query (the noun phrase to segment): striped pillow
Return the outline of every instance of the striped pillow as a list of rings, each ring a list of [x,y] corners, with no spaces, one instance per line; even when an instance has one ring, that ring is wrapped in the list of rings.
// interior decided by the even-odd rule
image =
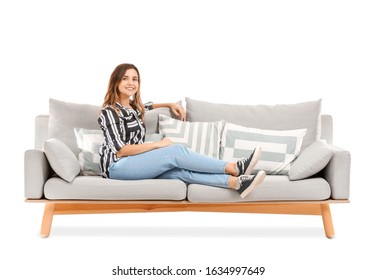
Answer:
[[[190,122],[177,120],[161,114],[159,116],[159,133],[168,138],[174,143],[181,144],[194,151],[207,156],[218,159],[219,157],[220,144],[221,132],[224,125],[225,121],[211,122]]]
[[[287,130],[265,130],[253,128],[249,128],[242,126],[229,123],[226,123],[222,134],[220,152],[220,159],[227,161],[235,161],[243,157],[247,157],[256,146],[261,146],[262,150],[261,158],[255,167],[254,172],[255,173],[263,169],[268,175],[287,175],[289,171],[291,164],[299,154],[303,140],[307,129]]]

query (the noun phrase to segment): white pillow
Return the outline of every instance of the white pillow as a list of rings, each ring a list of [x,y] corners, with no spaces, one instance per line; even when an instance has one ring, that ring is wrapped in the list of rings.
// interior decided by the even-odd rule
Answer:
[[[270,175],[288,175],[291,164],[299,154],[306,131],[306,129],[286,130],[265,130],[254,128],[250,128],[230,123],[226,123],[222,134],[220,152],[220,158],[226,161],[232,162],[244,157],[248,157],[253,149],[258,146],[261,146],[262,150],[261,157],[254,170],[254,175],[258,170],[263,170]]]
[[[44,146],[44,151],[47,158],[52,168],[57,175],[68,182],[72,182],[75,177],[80,173],[80,166],[78,160],[74,154],[67,145],[62,142],[62,141],[55,138],[52,138],[45,141]]]
[[[219,152],[221,133],[224,121],[212,122],[194,122],[182,121],[159,114],[159,133],[168,138],[174,143],[181,144],[194,151],[207,156],[218,159],[219,157]]]
[[[289,172],[289,180],[298,180],[302,179],[307,178],[316,174],[322,170],[328,163],[333,155],[333,151],[326,142],[325,140],[319,140],[321,141],[316,141],[303,151],[293,163]]]

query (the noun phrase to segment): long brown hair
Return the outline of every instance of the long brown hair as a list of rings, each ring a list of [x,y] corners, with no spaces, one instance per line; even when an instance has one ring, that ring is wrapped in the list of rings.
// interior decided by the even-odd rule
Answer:
[[[117,66],[112,73],[109,80],[107,93],[106,93],[102,107],[103,108],[108,105],[112,107],[118,111],[116,106],[116,102],[120,100],[119,96],[120,94],[118,87],[127,70],[133,69],[137,72],[138,78],[138,90],[130,101],[130,105],[135,108],[139,110],[141,114],[141,118],[143,118],[145,110],[140,95],[140,75],[136,65],[124,63]]]

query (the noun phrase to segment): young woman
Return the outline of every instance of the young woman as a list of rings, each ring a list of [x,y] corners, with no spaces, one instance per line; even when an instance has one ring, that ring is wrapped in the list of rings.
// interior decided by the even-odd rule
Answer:
[[[237,190],[243,198],[265,179],[265,171],[261,171],[254,175],[250,175],[261,154],[261,149],[257,148],[252,151],[249,157],[232,163],[207,157],[192,151],[181,145],[173,144],[167,137],[158,142],[150,143],[144,143],[146,131],[143,119],[145,111],[161,107],[168,107],[180,119],[185,119],[185,111],[180,105],[173,103],[155,104],[149,103],[143,104],[140,95],[140,75],[138,69],[133,64],[121,64],[116,67],[110,77],[107,91],[98,122],[103,132],[105,140],[99,151],[101,158],[100,165],[103,177],[113,179],[126,180],[155,179],[179,179],[189,184],[194,183]]]

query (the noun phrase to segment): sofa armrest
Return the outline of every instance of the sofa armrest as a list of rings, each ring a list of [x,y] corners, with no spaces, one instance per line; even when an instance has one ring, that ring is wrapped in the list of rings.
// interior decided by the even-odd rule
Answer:
[[[43,197],[44,191],[44,185],[48,178],[50,177],[51,169],[50,165],[43,151],[41,150],[27,150],[24,155],[24,192],[25,198],[30,199],[39,199]]]
[[[331,189],[331,195],[332,199],[349,199],[350,193],[350,177],[351,161],[351,157],[350,152],[344,149],[331,145],[330,146],[334,153],[330,161],[324,170],[324,177],[330,185]]]

